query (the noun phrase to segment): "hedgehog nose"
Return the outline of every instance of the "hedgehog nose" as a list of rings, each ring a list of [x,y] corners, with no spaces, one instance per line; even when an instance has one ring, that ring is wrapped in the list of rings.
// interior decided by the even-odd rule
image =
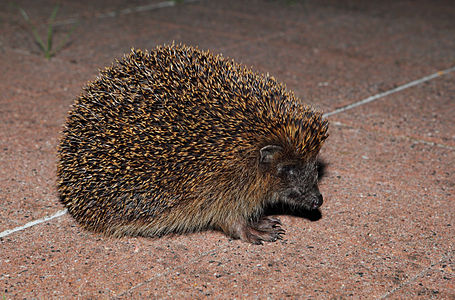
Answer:
[[[319,207],[323,204],[323,197],[320,193],[314,200],[312,205],[312,209],[315,209]]]

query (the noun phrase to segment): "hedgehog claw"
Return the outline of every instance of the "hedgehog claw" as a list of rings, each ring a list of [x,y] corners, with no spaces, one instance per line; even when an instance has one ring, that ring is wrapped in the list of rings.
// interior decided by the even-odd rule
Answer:
[[[277,218],[272,217],[268,216],[265,216],[262,218],[257,222],[252,225],[255,229],[263,231],[269,231],[275,229],[284,231],[281,227],[282,224],[280,220]]]
[[[268,216],[266,216],[262,218],[264,220],[265,219],[270,221],[278,225],[282,225],[281,221],[280,220],[280,219],[274,217]]]
[[[278,240],[278,239],[282,239],[282,235],[286,232],[281,226],[281,222],[279,219],[267,216],[261,219],[257,222],[247,226],[246,231],[245,240],[250,242],[254,244],[262,244],[263,241],[270,242],[274,242]]]

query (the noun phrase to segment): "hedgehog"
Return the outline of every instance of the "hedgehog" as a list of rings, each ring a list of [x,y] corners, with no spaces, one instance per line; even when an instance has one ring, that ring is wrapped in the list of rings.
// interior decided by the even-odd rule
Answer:
[[[318,110],[304,104],[281,83],[268,74],[261,74],[222,56],[190,46],[172,44],[158,47],[150,51],[135,49],[101,71],[98,77],[86,85],[69,112],[58,149],[57,183],[60,200],[74,219],[85,229],[115,237],[130,236],[158,237],[168,234],[181,234],[211,229],[222,231],[231,238],[257,244],[279,240],[285,232],[279,219],[263,213],[268,206],[280,203],[298,209],[315,210],[322,204],[323,198],[318,188],[318,154],[328,135],[328,122]]]

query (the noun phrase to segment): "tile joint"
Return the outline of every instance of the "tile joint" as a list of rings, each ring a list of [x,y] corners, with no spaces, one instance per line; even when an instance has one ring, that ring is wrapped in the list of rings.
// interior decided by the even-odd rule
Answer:
[[[322,117],[326,117],[343,112],[362,105],[379,99],[389,95],[423,83],[442,76],[454,71],[455,71],[455,66],[444,70],[442,70],[432,74],[399,86],[395,88],[366,98],[361,100],[339,108],[331,112],[325,113]]]

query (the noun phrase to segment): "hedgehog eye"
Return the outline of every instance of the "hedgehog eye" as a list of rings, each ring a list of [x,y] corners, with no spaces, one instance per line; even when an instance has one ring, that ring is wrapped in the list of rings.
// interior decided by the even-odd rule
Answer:
[[[280,165],[282,166],[278,166],[278,170],[277,171],[279,175],[288,176],[294,176],[296,173],[296,169],[294,165]]]

